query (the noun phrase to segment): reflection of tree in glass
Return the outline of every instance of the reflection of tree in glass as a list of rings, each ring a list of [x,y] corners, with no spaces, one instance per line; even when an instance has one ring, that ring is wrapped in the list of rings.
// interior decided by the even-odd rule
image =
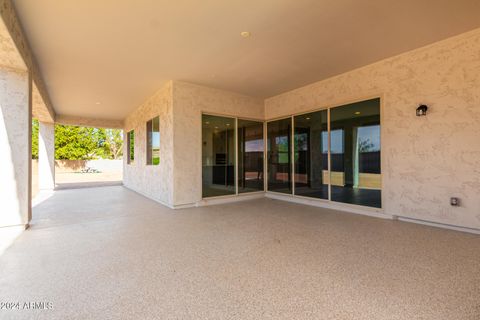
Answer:
[[[297,150],[306,151],[307,149],[307,134],[303,133],[299,134],[296,134],[294,138],[295,138],[295,145],[297,146]]]
[[[372,152],[375,146],[370,140],[369,138],[365,139],[360,139],[358,147],[360,153]]]

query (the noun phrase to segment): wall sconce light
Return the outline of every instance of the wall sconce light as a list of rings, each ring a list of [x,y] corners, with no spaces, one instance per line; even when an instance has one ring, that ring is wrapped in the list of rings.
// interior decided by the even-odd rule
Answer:
[[[460,201],[459,198],[455,197],[451,197],[450,200],[451,207],[452,206],[458,206],[460,205]]]
[[[426,116],[427,110],[429,108],[425,105],[420,105],[416,110],[416,116]]]

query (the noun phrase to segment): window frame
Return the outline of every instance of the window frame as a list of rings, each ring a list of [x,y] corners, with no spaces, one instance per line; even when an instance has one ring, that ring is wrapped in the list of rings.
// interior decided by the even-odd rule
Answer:
[[[145,141],[146,145],[146,166],[156,166],[160,164],[160,116],[155,116],[146,122],[146,137]],[[154,133],[158,133],[158,161],[156,161],[154,143]],[[154,122],[157,121],[157,123]]]
[[[127,164],[132,165],[130,164],[134,164],[135,156],[135,133],[133,128],[132,130],[128,131],[127,134]]]

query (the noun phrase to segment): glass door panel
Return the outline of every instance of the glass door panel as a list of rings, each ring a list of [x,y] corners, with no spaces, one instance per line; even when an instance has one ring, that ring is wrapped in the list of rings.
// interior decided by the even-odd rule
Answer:
[[[263,172],[264,160],[264,149],[263,126],[263,122],[238,119],[238,130],[237,128],[238,136],[238,192],[241,193],[264,190],[264,176]]]
[[[328,183],[329,179],[328,172],[328,137],[327,110],[324,110],[294,117],[294,146],[295,194],[298,195],[323,199],[328,199]]]
[[[330,126],[331,170],[330,174],[331,188],[331,200],[340,202],[381,208],[381,165],[380,160],[381,156],[380,131],[380,98],[336,107],[330,110]]]
[[[291,159],[291,118],[281,120],[273,121],[267,123],[267,156],[268,178],[268,190],[278,192],[292,194]]]
[[[202,115],[202,193],[204,198],[209,197],[235,194],[235,163],[236,159],[235,140],[235,119],[231,118],[207,115]]]

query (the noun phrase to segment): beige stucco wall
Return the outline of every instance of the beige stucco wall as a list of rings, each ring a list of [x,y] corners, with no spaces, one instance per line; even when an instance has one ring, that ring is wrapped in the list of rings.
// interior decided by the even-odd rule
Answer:
[[[480,228],[480,87],[480,28],[473,31],[394,57],[270,98],[265,101],[233,93],[178,81],[171,81],[125,120],[125,131],[135,129],[135,164],[124,166],[124,182],[126,186],[173,207],[193,204],[201,200],[202,177],[201,150],[201,112],[257,119],[270,119],[366,99],[374,97],[382,97],[382,133],[383,211],[388,214],[471,228]],[[161,117],[161,167],[145,167],[145,122],[157,114]],[[428,116],[424,117],[415,117],[415,108],[423,102],[429,106]],[[449,198],[453,196],[460,197],[461,207],[450,207]]]
[[[125,186],[142,194],[169,206],[173,205],[173,138],[173,121],[172,98],[172,82],[168,82],[165,86],[158,91],[125,119],[124,130],[125,140],[128,131],[135,130],[135,159],[133,163],[127,165],[128,152],[127,147],[127,143],[124,143],[124,171],[123,181]],[[151,165],[146,165],[146,122],[156,116],[160,116],[160,164],[155,166]]]
[[[175,81],[173,85],[174,135],[174,170],[175,174],[174,185],[174,202],[176,206],[192,204],[202,199],[202,126],[201,117],[202,113],[208,113],[221,115],[242,117],[262,120],[264,116],[264,107],[263,100],[225,91],[188,83]]]
[[[31,86],[31,80],[27,72],[11,70],[0,68],[0,202],[1,206],[0,215],[0,227],[21,226],[28,224],[31,218],[31,204],[30,200],[31,194],[30,182],[31,172],[31,98],[30,94]]]
[[[385,213],[460,226],[480,228],[480,29],[422,48],[322,81],[265,100],[265,111],[267,119],[363,99],[369,97],[380,96],[382,100],[382,162],[384,202]],[[428,104],[429,108],[427,117],[415,117],[415,108],[422,103]],[[452,195],[461,198],[461,207],[451,207],[448,201]]]

